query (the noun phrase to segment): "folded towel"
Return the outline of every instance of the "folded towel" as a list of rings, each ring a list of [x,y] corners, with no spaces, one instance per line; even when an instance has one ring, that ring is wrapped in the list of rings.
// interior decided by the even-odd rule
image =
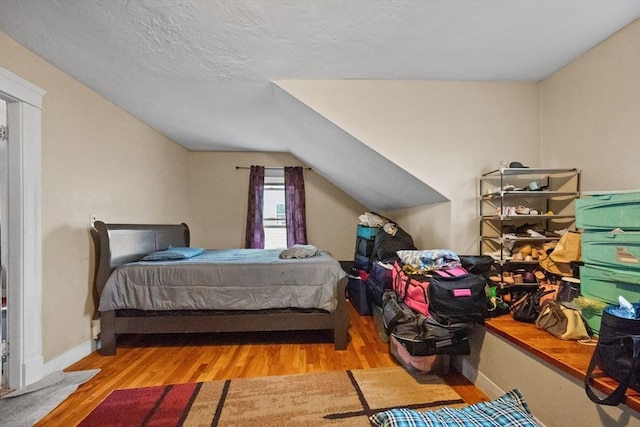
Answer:
[[[289,248],[284,250],[279,254],[279,258],[284,259],[301,258],[305,258],[315,256],[317,252],[317,248],[312,245],[303,245],[297,244]]]

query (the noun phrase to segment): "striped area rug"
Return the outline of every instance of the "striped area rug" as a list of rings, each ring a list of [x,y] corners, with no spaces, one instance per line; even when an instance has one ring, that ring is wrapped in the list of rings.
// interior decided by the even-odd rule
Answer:
[[[413,376],[400,367],[340,371],[183,384],[113,391],[80,425],[81,427],[106,426],[308,426],[369,426],[368,416],[383,410],[401,406],[420,410],[435,409],[443,406],[456,407],[464,406],[463,399],[436,375],[424,374]]]

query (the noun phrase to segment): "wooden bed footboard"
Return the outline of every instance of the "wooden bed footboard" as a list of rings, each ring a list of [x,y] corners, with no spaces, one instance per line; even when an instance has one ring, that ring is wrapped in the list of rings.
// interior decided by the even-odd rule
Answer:
[[[347,279],[343,277],[338,284],[338,303],[335,312],[258,312],[254,313],[246,312],[235,314],[227,312],[220,314],[173,315],[133,316],[117,316],[115,311],[100,312],[101,337],[101,346],[98,351],[102,355],[116,355],[116,339],[118,334],[186,333],[247,332],[272,331],[323,330],[333,330],[334,345],[336,350],[346,350],[348,343],[348,331],[349,321],[345,295],[345,290]]]

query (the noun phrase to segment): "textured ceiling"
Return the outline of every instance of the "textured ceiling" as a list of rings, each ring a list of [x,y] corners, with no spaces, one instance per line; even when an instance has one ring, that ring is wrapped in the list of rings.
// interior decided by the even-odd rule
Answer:
[[[537,81],[545,78],[640,16],[640,0],[485,0],[481,1],[397,0],[0,0],[0,29],[32,51],[178,143],[192,150],[246,150],[291,152],[369,208],[381,210],[444,200],[439,193],[385,160],[367,147],[309,110],[271,83],[275,80],[300,79],[485,80]],[[401,179],[407,182],[407,195],[398,195],[399,200],[382,201],[365,185],[353,185],[363,174],[347,159],[342,163],[325,150],[318,150],[319,135],[332,138],[332,144],[350,148],[366,166],[373,163],[390,171],[373,177],[373,188],[383,187],[382,194],[389,194],[383,180]]]

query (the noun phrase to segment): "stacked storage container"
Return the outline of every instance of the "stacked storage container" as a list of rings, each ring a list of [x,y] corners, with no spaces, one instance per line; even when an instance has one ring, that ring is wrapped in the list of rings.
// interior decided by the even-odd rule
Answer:
[[[584,264],[580,269],[581,294],[588,299],[610,304],[618,304],[618,297],[622,296],[631,302],[640,302],[640,191],[606,194],[596,194],[576,200],[576,226],[583,231],[581,241],[582,260]],[[583,310],[583,314],[594,331],[598,333],[602,312],[598,311]]]
[[[371,305],[367,297],[366,276],[366,272],[360,271],[354,268],[347,275],[348,282],[347,287],[347,298],[352,304],[358,313],[362,316],[368,316],[372,314],[371,309]]]
[[[354,267],[359,270],[369,271],[372,263],[372,255],[375,242],[375,238],[381,228],[370,227],[359,224],[357,225],[356,240],[356,245],[354,257]]]
[[[366,283],[368,300],[371,305],[372,314],[377,334],[381,341],[385,343],[389,342],[389,337],[384,326],[383,313],[383,295],[386,290],[393,289],[392,282],[392,273],[393,265],[379,260],[373,260],[370,273]]]
[[[375,241],[375,237],[380,229],[376,227],[367,227],[358,223],[356,234],[356,242],[353,268],[348,277],[347,295],[349,300],[354,306],[360,315],[371,315],[371,305],[368,299],[366,281],[371,267],[373,250]]]

